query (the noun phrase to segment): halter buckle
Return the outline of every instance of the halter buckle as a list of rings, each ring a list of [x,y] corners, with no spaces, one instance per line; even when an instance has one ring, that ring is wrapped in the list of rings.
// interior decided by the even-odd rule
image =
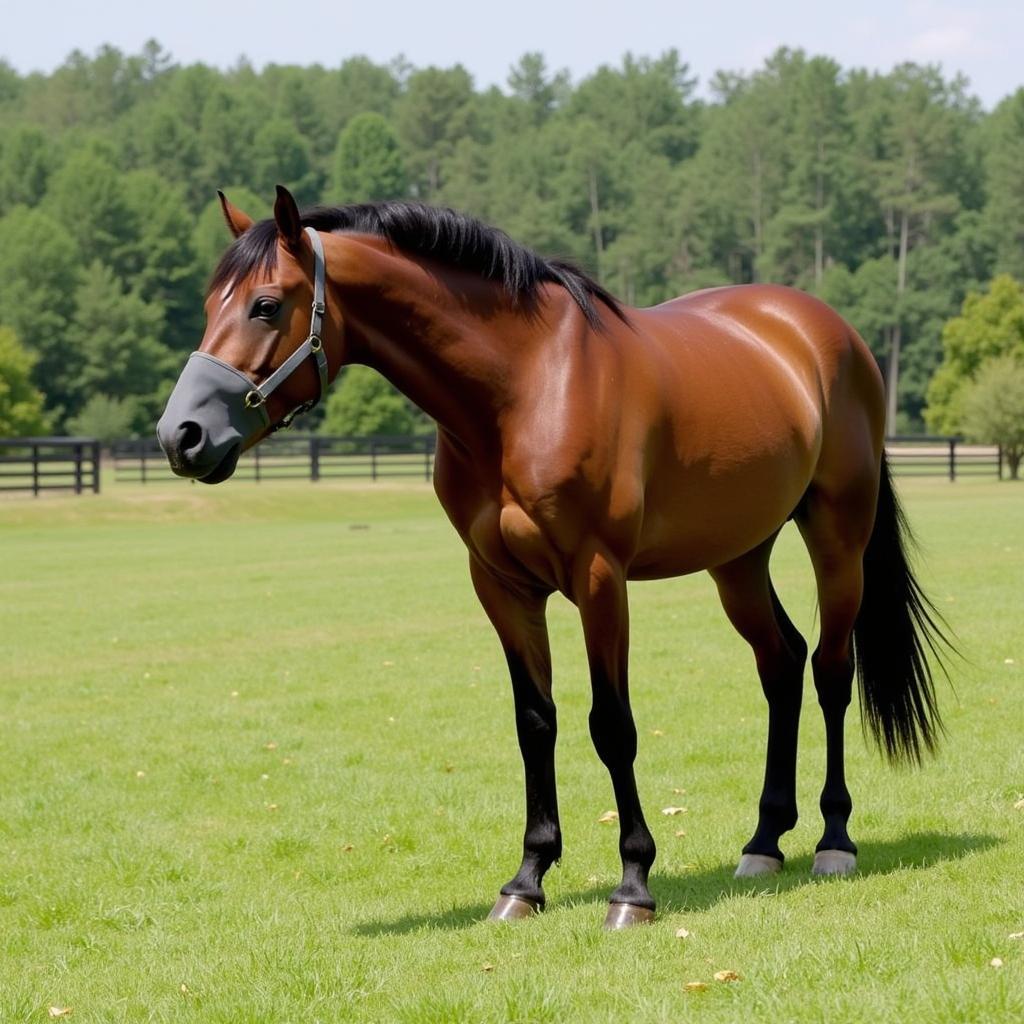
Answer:
[[[310,349],[311,353],[316,353],[322,350],[323,346],[321,337],[315,334],[311,334],[309,339]]]
[[[244,403],[246,407],[252,409],[257,408],[264,404],[265,400],[264,396],[256,389],[252,389],[244,396]]]

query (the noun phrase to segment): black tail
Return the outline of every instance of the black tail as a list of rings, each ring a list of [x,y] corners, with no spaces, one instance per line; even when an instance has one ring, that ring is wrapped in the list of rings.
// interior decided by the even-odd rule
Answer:
[[[864,555],[864,591],[861,607],[854,625],[853,644],[861,696],[862,723],[892,762],[921,762],[923,751],[934,752],[943,729],[927,654],[930,650],[945,674],[939,648],[953,649],[936,620],[942,618],[922,591],[907,561],[906,546],[914,542],[905,515],[893,490],[889,469],[883,452],[879,495],[874,528]]]

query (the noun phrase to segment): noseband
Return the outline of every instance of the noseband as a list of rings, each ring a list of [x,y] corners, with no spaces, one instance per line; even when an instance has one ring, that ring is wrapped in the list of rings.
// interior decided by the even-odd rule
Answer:
[[[271,432],[288,427],[296,416],[313,408],[322,400],[328,388],[328,368],[321,335],[323,317],[325,313],[325,259],[321,240],[316,230],[306,226],[305,231],[311,242],[314,256],[314,292],[312,305],[310,329],[306,340],[261,384],[254,386],[244,397],[245,407],[259,411],[265,426],[270,426],[270,420],[265,406],[270,395],[295,372],[305,359],[311,356],[315,359],[319,378],[319,394],[296,407],[277,424],[270,427]]]

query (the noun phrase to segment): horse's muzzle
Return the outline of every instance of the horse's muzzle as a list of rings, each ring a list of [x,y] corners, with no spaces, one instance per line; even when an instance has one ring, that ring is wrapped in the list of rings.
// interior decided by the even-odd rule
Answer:
[[[176,475],[212,483],[222,482],[233,473],[240,453],[266,426],[265,411],[247,404],[246,397],[253,389],[253,382],[237,369],[207,353],[195,352],[188,359],[157,426],[157,437]]]

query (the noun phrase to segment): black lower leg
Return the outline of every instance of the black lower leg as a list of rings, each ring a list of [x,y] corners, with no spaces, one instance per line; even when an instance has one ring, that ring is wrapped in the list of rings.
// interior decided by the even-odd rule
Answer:
[[[610,773],[620,820],[620,852],[623,868],[622,882],[610,897],[612,903],[626,903],[654,911],[655,903],[648,889],[648,876],[656,854],[655,844],[644,818],[637,791],[633,767],[637,749],[636,729],[628,703],[621,701],[609,688],[600,692],[595,689],[594,703],[590,716],[590,730],[596,751]]]
[[[826,775],[819,806],[825,823],[823,837],[817,845],[816,850],[842,850],[856,855],[857,850],[848,833],[848,821],[852,812],[852,800],[845,781],[844,744],[845,714],[851,698],[853,671],[852,661],[844,660],[833,666],[823,666],[816,655],[813,660],[815,685],[824,720],[826,736]]]
[[[554,703],[542,693],[528,676],[522,663],[515,655],[509,655],[508,660],[513,683],[518,740],[524,763],[526,798],[526,825],[523,844],[523,860],[515,877],[500,890],[502,894],[522,897],[540,905],[544,904],[543,877],[551,864],[560,858],[562,845],[557,803],[554,763],[554,753],[557,727]]]
[[[768,737],[764,781],[759,804],[758,824],[753,836],[743,849],[743,853],[766,855],[782,861],[784,856],[779,846],[779,837],[796,826],[798,814],[796,796],[796,769],[799,723],[801,709],[804,667],[806,660],[806,644],[784,612],[772,591],[776,616],[785,640],[784,650],[758,656],[758,668],[763,690],[769,706]]]

